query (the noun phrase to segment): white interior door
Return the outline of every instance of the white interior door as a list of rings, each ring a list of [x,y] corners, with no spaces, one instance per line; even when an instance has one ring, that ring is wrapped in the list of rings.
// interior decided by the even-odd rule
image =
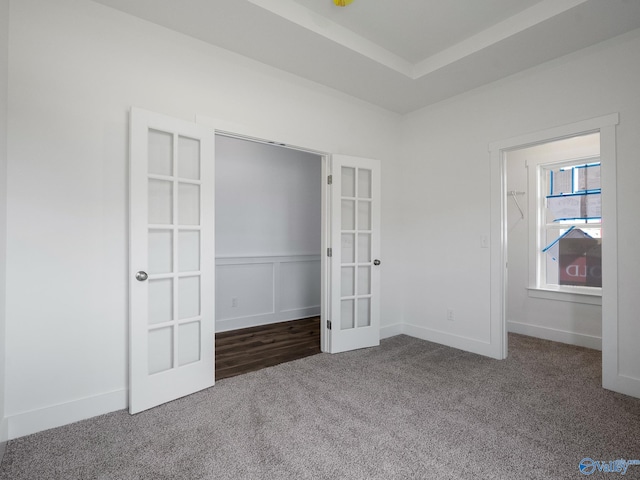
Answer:
[[[138,109],[132,109],[130,140],[130,359],[129,410],[132,414],[209,387],[214,384],[214,164],[214,130],[202,126]]]
[[[334,154],[332,158],[331,213],[331,241],[332,255],[330,259],[330,311],[329,352],[334,353],[379,345],[380,339],[380,167],[379,161]]]

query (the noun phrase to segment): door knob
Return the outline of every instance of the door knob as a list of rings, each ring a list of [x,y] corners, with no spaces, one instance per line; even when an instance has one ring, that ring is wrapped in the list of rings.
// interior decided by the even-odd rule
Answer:
[[[381,264],[381,261],[377,259],[376,258],[373,262],[374,265],[377,266]]]
[[[147,280],[148,276],[148,275],[146,272],[142,271],[138,271],[135,276],[135,278],[139,281],[143,281]]]

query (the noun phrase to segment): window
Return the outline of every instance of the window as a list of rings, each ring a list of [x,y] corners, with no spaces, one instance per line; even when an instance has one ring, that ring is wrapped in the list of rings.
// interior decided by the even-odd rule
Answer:
[[[538,186],[536,268],[537,288],[575,293],[600,295],[602,284],[601,251],[602,246],[600,160],[598,156],[577,160],[540,164],[537,169],[537,180]]]

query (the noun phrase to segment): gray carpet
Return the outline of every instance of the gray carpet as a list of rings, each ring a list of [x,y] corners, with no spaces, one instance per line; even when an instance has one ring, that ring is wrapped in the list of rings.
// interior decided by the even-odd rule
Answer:
[[[271,479],[570,479],[587,478],[577,470],[582,457],[604,460],[640,459],[640,400],[600,389],[600,352],[511,334],[509,360],[498,361],[404,336],[383,340],[381,347],[336,355],[322,354],[218,382],[214,388],[134,416],[121,411],[10,441],[0,471],[0,479]],[[588,478],[640,478],[640,466],[630,466],[626,475],[596,472]]]

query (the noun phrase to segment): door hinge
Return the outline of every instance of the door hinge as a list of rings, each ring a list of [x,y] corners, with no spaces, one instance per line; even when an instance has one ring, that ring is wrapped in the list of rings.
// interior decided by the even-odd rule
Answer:
[[[332,329],[332,324],[330,320],[327,320],[327,329],[330,330]]]
[[[327,248],[327,255],[328,257],[332,257],[332,248]]]
[[[328,185],[332,185],[333,180],[333,176],[331,175],[330,174],[327,178],[327,183]]]

